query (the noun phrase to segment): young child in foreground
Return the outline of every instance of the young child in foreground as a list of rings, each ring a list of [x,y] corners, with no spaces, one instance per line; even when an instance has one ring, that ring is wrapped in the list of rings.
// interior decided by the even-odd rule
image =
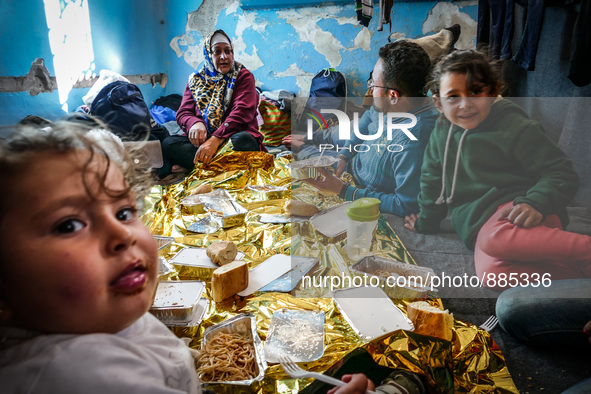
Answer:
[[[427,389],[419,375],[406,370],[393,370],[388,377],[381,382],[379,386],[375,387],[374,383],[362,373],[351,374],[343,375],[342,380],[347,383],[345,386],[332,388],[326,394],[364,394],[368,391],[372,391],[381,394],[427,394]]]
[[[189,348],[166,327],[148,312],[157,283],[157,248],[154,238],[138,217],[137,200],[143,184],[136,179],[140,172],[119,141],[103,130],[82,131],[79,123],[55,125],[47,132],[25,127],[18,130],[7,140],[0,143],[0,268],[0,385],[2,393],[143,393],[200,393],[200,388]]]
[[[421,175],[420,193],[418,201],[421,212],[405,217],[405,227],[413,231],[429,234],[438,232],[440,223],[450,211],[452,225],[469,248],[473,249],[476,272],[487,287],[498,288],[536,283],[539,287],[545,275],[549,281],[561,279],[591,277],[591,237],[563,231],[568,221],[566,207],[578,188],[578,178],[568,157],[546,137],[540,124],[529,119],[521,108],[509,101],[498,97],[500,83],[484,55],[475,51],[456,51],[442,59],[435,68],[431,88],[436,106],[443,115],[437,123],[426,149]]]

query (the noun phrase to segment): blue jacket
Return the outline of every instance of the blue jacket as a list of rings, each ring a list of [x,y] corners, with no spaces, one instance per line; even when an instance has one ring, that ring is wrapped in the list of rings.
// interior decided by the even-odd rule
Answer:
[[[412,140],[400,130],[396,129],[392,134],[392,139],[388,141],[386,130],[387,114],[381,114],[372,107],[359,122],[361,134],[373,135],[378,131],[380,115],[383,119],[383,133],[379,139],[370,141],[361,139],[353,135],[348,147],[341,149],[339,153],[349,158],[348,170],[353,176],[358,187],[350,186],[345,190],[344,198],[349,201],[355,200],[363,197],[374,197],[380,199],[380,212],[404,216],[420,211],[416,200],[420,190],[420,176],[423,159],[424,151],[439,114],[431,103],[417,108],[411,112],[417,119],[417,124],[409,131],[416,137],[417,141]],[[409,118],[394,118],[392,122],[409,123]],[[369,119],[367,130],[363,127]]]

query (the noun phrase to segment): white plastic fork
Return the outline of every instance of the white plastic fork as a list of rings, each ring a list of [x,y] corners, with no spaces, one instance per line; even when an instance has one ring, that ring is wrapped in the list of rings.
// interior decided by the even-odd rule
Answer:
[[[340,380],[327,375],[315,372],[309,371],[304,370],[297,365],[289,356],[285,355],[280,355],[279,358],[280,363],[283,368],[288,375],[295,379],[310,377],[331,385],[336,386],[343,386],[347,384]],[[376,394],[375,392],[367,390],[366,393],[371,394]]]
[[[480,328],[484,329],[485,331],[489,332],[495,328],[498,323],[498,320],[496,316],[492,315],[481,325],[480,324]]]

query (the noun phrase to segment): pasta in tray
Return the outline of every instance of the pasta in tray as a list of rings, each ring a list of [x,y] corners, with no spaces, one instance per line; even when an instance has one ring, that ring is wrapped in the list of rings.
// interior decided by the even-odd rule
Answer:
[[[211,336],[202,349],[197,371],[200,377],[203,382],[218,382],[248,380],[255,378],[258,373],[258,368],[256,362],[254,345],[252,340],[242,335],[235,333],[227,333],[219,331],[211,335]]]

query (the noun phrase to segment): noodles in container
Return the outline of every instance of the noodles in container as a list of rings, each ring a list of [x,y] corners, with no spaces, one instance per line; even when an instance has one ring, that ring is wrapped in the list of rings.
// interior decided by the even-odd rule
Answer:
[[[241,314],[206,329],[203,334],[199,358],[197,362],[197,372],[201,381],[206,385],[217,384],[227,384],[248,386],[263,379],[267,365],[264,355],[262,342],[258,336],[256,328],[256,318],[251,314]]]
[[[339,161],[337,158],[329,156],[322,156],[313,158],[292,162],[286,165],[291,171],[291,178],[297,180],[314,178],[320,174],[317,169],[322,168],[327,169],[335,163]]]

